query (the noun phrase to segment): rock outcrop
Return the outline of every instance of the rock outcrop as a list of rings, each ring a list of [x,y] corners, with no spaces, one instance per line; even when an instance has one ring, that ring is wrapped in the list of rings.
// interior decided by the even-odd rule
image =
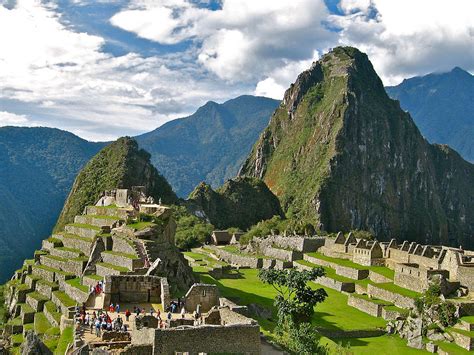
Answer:
[[[286,92],[283,101],[272,117],[268,127],[264,130],[241,170],[240,175],[262,178],[274,194],[280,199],[283,209],[330,232],[367,229],[381,239],[393,237],[434,244],[474,246],[474,166],[464,160],[448,146],[430,145],[422,136],[408,113],[404,112],[397,101],[390,99],[366,55],[354,48],[340,47],[325,55],[308,70],[302,73]]]
[[[161,199],[163,203],[171,204],[177,202],[177,197],[169,184],[150,162],[150,154],[144,150],[139,148],[137,143],[134,139],[127,137],[122,137],[101,150],[98,154],[93,157],[77,176],[55,227],[55,231],[61,230],[65,224],[70,223],[76,215],[81,214],[85,206],[93,204],[97,201],[103,191],[119,188],[127,189],[133,186],[145,186],[145,191],[157,201]]]
[[[244,230],[257,223],[262,220],[266,220],[276,215],[282,215],[282,211],[278,199],[260,179],[248,177],[237,177],[237,178],[229,180],[221,187],[215,191],[208,184],[202,183],[190,194],[187,204],[192,209],[197,216],[206,217],[215,226],[222,229],[230,227],[237,227]]]

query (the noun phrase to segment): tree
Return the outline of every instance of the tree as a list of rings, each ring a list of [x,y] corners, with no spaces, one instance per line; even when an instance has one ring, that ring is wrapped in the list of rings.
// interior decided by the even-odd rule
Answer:
[[[314,306],[318,303],[323,302],[328,295],[323,288],[313,289],[307,285],[308,281],[313,281],[325,274],[323,267],[316,267],[311,270],[299,271],[295,269],[280,270],[274,269],[261,269],[259,273],[259,277],[262,282],[269,284],[276,290],[278,294],[275,299],[275,303],[278,313],[278,320],[280,326],[287,321],[297,324],[309,320],[314,313]]]

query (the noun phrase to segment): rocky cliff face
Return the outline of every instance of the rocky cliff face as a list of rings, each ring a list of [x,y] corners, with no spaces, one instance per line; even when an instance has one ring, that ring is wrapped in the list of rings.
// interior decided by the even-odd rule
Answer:
[[[81,214],[85,206],[95,204],[103,191],[119,188],[130,188],[134,186],[145,186],[148,195],[153,196],[157,202],[161,198],[163,203],[171,204],[177,202],[177,197],[169,184],[150,162],[150,153],[138,148],[137,141],[124,136],[103,149],[89,161],[87,165],[82,169],[76,178],[54,230],[61,230],[66,223],[71,223],[75,215]]]
[[[249,177],[239,177],[227,181],[224,185],[215,191],[208,184],[202,183],[191,193],[187,203],[191,208],[195,210],[195,214],[204,216],[215,226],[222,229],[230,227],[237,227],[244,230],[257,223],[262,220],[268,219],[275,215],[282,215],[282,211],[278,199],[268,188],[262,180]]]
[[[308,70],[302,73],[286,92],[282,103],[272,116],[269,126],[264,130],[239,174],[262,178],[280,200],[284,209],[289,210],[299,218],[309,221],[328,231],[359,229],[369,230],[379,238],[404,238],[421,242],[473,246],[474,222],[474,166],[462,159],[457,153],[445,146],[431,145],[423,138],[410,116],[401,109],[398,102],[390,99],[366,55],[353,48],[340,46],[324,56]]]

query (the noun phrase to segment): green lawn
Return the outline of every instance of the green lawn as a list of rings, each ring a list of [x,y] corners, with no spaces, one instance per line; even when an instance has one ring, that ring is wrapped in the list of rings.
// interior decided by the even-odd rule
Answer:
[[[152,222],[137,222],[135,223],[127,224],[127,226],[136,230],[141,230],[151,226],[155,224]]]
[[[254,303],[261,305],[272,310],[274,316],[272,320],[257,319],[264,333],[272,338],[271,332],[275,325],[275,309],[273,305],[276,292],[270,285],[264,284],[258,279],[258,270],[252,269],[243,269],[238,272],[234,270],[228,278],[214,279],[207,273],[207,269],[203,267],[194,267],[193,269],[200,278],[201,282],[216,284],[219,288],[222,296],[244,305]],[[354,330],[358,329],[365,330],[385,327],[386,321],[381,318],[376,318],[347,305],[348,296],[334,290],[325,288],[328,298],[322,303],[317,305],[315,309],[316,312],[312,320],[314,325],[328,329]],[[395,336],[382,336],[371,338],[359,338],[343,339],[343,343],[351,342],[351,351],[355,354],[381,354],[383,348],[383,353],[394,354],[421,354],[425,352],[408,348],[403,340]],[[320,288],[319,284],[311,283],[311,287]],[[333,345],[335,343],[329,340]]]
[[[99,231],[102,229],[98,227],[93,225],[88,224],[76,223],[72,223],[70,224],[66,224],[69,226],[77,227],[81,228],[94,230]]]
[[[63,305],[67,307],[71,307],[76,305],[76,302],[68,296],[65,292],[61,291],[54,291],[53,293],[60,301]]]
[[[130,270],[128,268],[111,264],[110,263],[106,263],[101,262],[96,264],[99,265],[118,271],[123,272],[129,272]]]
[[[417,292],[403,288],[392,283],[377,283],[379,284],[374,284],[375,286],[386,290],[391,291],[410,298],[416,298],[420,296],[421,296],[421,294]]]
[[[383,300],[375,299],[377,298],[372,298],[364,294],[357,294],[355,293],[351,296],[358,298],[363,299],[370,302],[381,305],[386,306],[390,306],[393,304],[391,303]]]
[[[49,330],[48,329],[52,328],[51,324],[49,322],[43,312],[36,312],[34,318],[34,329],[36,334],[41,335],[47,332]]]
[[[103,280],[103,277],[95,274],[90,274],[88,275],[84,275],[84,278],[89,278],[94,280],[99,281]]]
[[[73,278],[75,279],[71,279],[64,281],[68,284],[86,293],[90,292],[89,291],[89,287],[85,285],[83,285],[80,278]]]
[[[69,344],[72,343],[73,339],[73,327],[68,327],[63,330],[63,331],[58,341],[57,346],[54,352],[55,355],[64,355],[66,351]]]
[[[463,316],[465,317],[461,317],[460,319],[468,323],[473,324],[474,324],[474,316]]]
[[[311,253],[307,253],[307,255],[324,261],[332,262],[341,266],[353,268],[359,270],[370,270],[391,279],[395,278],[394,277],[394,270],[384,266],[364,266],[347,259],[337,258],[327,256],[319,252],[313,252]]]
[[[470,352],[453,343],[437,341],[435,342],[439,347],[439,348],[451,355],[457,355],[472,354],[472,352]]]

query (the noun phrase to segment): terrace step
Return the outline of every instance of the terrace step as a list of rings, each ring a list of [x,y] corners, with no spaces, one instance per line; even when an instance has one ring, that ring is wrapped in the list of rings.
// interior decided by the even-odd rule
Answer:
[[[103,262],[109,264],[128,268],[126,269],[132,270],[143,267],[143,261],[136,256],[136,255],[118,252],[112,251],[105,251],[101,253]]]
[[[20,318],[22,319],[22,323],[25,324],[32,323],[34,319],[34,315],[36,311],[28,304],[25,303],[20,305]]]
[[[59,247],[63,246],[62,241],[56,238],[52,237],[49,238],[42,241],[42,249],[45,250],[50,250],[53,248]]]
[[[41,264],[52,268],[59,269],[65,272],[70,273],[77,275],[81,275],[85,267],[87,260],[84,258],[67,259],[55,256],[49,255],[41,256]]]
[[[126,220],[129,215],[134,212],[130,209],[113,207],[111,206],[87,206],[85,210],[85,214],[87,215],[104,216],[116,217],[120,219]]]
[[[80,257],[85,255],[84,254],[81,250],[72,248],[64,247],[56,247],[58,248],[54,248],[50,249],[50,255],[56,256],[67,259],[72,258],[76,258]]]
[[[74,218],[74,223],[79,224],[86,224],[98,227],[101,227],[106,226],[111,228],[115,226],[117,222],[121,220],[119,217],[113,216],[87,215],[79,215]]]
[[[72,317],[74,316],[74,312],[73,308],[76,304],[76,301],[74,300],[70,297],[65,292],[61,291],[53,291],[51,301],[56,305],[59,310],[61,310],[62,311],[60,312],[68,317]]]
[[[96,266],[96,274],[103,277],[111,275],[118,275],[125,274],[131,271],[131,270],[127,268],[105,263],[97,263]]]
[[[36,291],[49,299],[51,298],[51,296],[52,292],[58,290],[59,288],[59,284],[57,283],[41,279],[36,284],[35,291]]]
[[[64,227],[65,232],[69,234],[73,234],[84,238],[88,238],[92,241],[95,237],[95,236],[101,232],[100,228],[92,225],[84,224],[69,224]]]
[[[64,247],[75,249],[79,250],[86,255],[90,255],[93,244],[93,241],[88,238],[81,237],[77,235],[67,233],[55,234],[56,238],[62,241]]]
[[[43,312],[48,320],[52,325],[56,327],[60,326],[61,312],[58,312],[57,306],[51,301],[49,301],[45,303],[43,308]]]
[[[95,275],[97,274],[93,274],[91,275],[84,275],[82,281],[83,284],[89,286],[95,287],[99,281],[103,281],[103,276]]]
[[[35,265],[32,267],[32,271],[33,275],[37,275],[43,279],[50,282],[58,282],[60,286],[63,281],[70,278],[72,278],[75,276],[73,274],[65,272],[59,269],[51,267],[44,265]]]
[[[65,281],[64,288],[66,293],[74,300],[78,303],[81,304],[86,302],[89,297],[89,286],[83,285],[80,278],[76,278]]]
[[[48,298],[41,294],[35,291],[35,292],[28,293],[26,296],[26,303],[30,306],[37,312],[43,311],[42,310],[44,305],[48,300]]]

